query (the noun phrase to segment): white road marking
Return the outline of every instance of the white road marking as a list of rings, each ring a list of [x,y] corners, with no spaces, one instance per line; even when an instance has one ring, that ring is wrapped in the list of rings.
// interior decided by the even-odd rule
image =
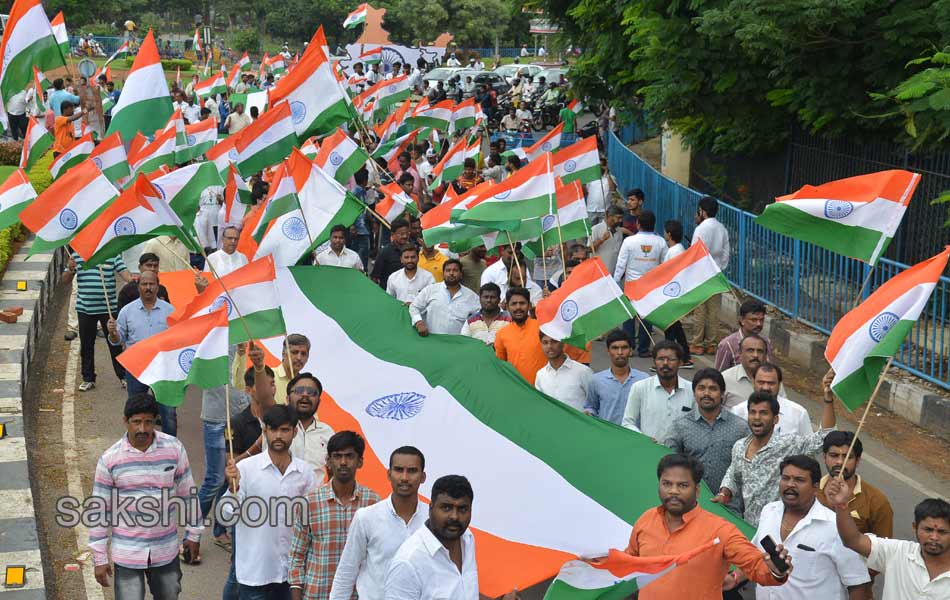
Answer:
[[[898,470],[886,464],[882,461],[866,454],[862,454],[862,460],[883,471],[887,474],[919,492],[926,497],[931,498],[943,498],[945,495],[924,486],[904,474]]]
[[[30,487],[20,489],[0,490],[0,504],[3,508],[3,518],[13,519],[14,518],[35,518],[33,506],[33,500]]]
[[[75,431],[75,401],[77,385],[77,370],[80,343],[77,337],[70,344],[65,376],[62,409],[62,432],[63,446],[68,482],[68,492],[71,497],[78,499],[84,499],[80,471],[80,456]],[[102,589],[95,579],[93,560],[90,554],[89,562],[82,565],[83,581],[87,600],[104,600]],[[89,540],[88,531],[81,523],[74,528],[79,552],[87,551]]]

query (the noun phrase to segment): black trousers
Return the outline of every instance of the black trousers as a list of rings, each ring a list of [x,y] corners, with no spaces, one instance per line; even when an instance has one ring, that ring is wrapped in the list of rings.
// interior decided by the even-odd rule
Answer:
[[[107,326],[109,314],[90,315],[77,311],[79,331],[82,381],[87,382],[96,382],[95,355],[96,332],[97,326],[108,335]],[[116,375],[121,381],[125,375],[125,369],[116,361],[116,357],[122,352],[122,347],[109,344],[107,340],[104,340],[109,348],[113,368]]]
[[[683,348],[684,354],[684,361],[690,361],[691,357],[689,349],[689,346],[681,321],[677,321],[668,327],[665,332],[665,339],[676,342],[678,344]]]
[[[8,118],[10,126],[10,133],[14,140],[18,140],[25,137],[26,131],[28,124],[28,118],[26,114],[18,115],[14,115],[10,114]]]

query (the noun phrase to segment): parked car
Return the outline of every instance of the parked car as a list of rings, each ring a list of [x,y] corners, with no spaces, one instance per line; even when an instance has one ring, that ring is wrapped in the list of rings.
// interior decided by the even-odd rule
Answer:
[[[463,83],[467,77],[471,76],[477,88],[486,83],[495,90],[498,95],[504,94],[510,89],[511,85],[500,75],[494,71],[478,71],[466,69],[461,69],[454,74],[459,76]]]
[[[430,71],[423,76],[423,80],[425,83],[425,89],[435,88],[440,80],[445,83],[447,79],[461,71],[462,69],[458,67],[439,67]]]
[[[506,65],[502,65],[493,71],[500,75],[511,85],[513,79],[517,76],[529,75],[533,77],[540,71],[542,70],[542,67],[532,64],[510,64]]]
[[[568,70],[562,67],[553,67],[540,70],[534,76],[534,81],[537,82],[540,77],[544,77],[547,84],[548,83],[555,82],[560,83],[562,75],[566,78]]]

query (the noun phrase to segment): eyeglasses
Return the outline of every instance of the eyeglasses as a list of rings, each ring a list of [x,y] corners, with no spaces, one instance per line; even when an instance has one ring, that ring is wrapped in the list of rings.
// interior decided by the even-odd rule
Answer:
[[[307,386],[299,386],[292,389],[291,392],[300,395],[308,395],[314,397],[318,396],[320,392],[317,387]]]

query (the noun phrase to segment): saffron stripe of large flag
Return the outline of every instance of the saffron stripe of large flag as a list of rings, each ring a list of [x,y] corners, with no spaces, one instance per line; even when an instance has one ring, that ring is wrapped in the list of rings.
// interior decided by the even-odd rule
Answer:
[[[187,164],[170,172],[148,177],[152,184],[159,192],[161,196],[181,218],[186,234],[193,231],[195,217],[198,211],[201,193],[210,186],[224,186],[224,182],[217,171],[214,164],[209,162]],[[189,240],[181,240],[187,245]],[[198,252],[198,247],[193,249]]]
[[[56,180],[19,214],[21,221],[28,229],[37,235],[30,249],[30,255],[63,246],[68,243],[78,231],[102,211],[120,193],[101,172],[92,161],[83,161]]]
[[[920,179],[920,174],[902,170],[890,170],[833,181],[819,186],[806,185],[793,194],[777,198],[775,203],[768,205],[762,215],[756,218],[756,223],[769,229],[863,261],[873,265],[886,250],[900,223]]]
[[[87,133],[78,139],[58,156],[53,161],[50,165],[49,171],[54,181],[73,167],[86,159],[94,149],[95,145],[91,133]]]
[[[661,329],[665,329],[703,302],[715,294],[730,291],[729,283],[712,258],[704,244],[700,240],[678,256],[652,269],[639,279],[627,282],[624,287],[625,293],[640,316],[645,320]]]
[[[227,84],[223,73],[217,72],[210,77],[196,84],[194,87],[195,94],[200,98],[207,98],[227,91]]]
[[[84,268],[93,267],[146,240],[163,235],[181,236],[182,221],[144,174],[139,174],[134,182],[123,191],[100,215],[81,230],[69,244],[84,260]]]
[[[65,57],[69,55],[70,47],[68,33],[63,12],[59,11],[50,22],[50,25],[55,39],[65,60]]]
[[[141,45],[130,72],[127,77],[118,101],[113,109],[108,133],[120,131],[124,140],[131,140],[138,131],[152,132],[163,128],[173,112],[168,86],[153,35],[150,29]]]
[[[587,343],[635,316],[634,309],[598,256],[584,261],[573,270],[571,274],[557,290],[538,303],[536,310],[541,331],[551,337],[578,347],[584,347]]]
[[[230,165],[238,160],[239,156],[235,146],[238,136],[230,136],[217,141],[210,149],[205,152],[205,158],[214,164],[219,173],[224,174],[228,169]]]
[[[251,191],[234,166],[232,165],[229,169],[225,187],[225,223],[240,223],[252,204]]]
[[[116,359],[139,381],[150,387],[157,401],[167,406],[180,406],[184,400],[186,388],[190,384],[206,390],[227,384],[229,375],[228,352],[229,345],[227,311],[223,309],[210,314],[184,322],[153,335],[131,346]]]
[[[23,169],[19,168],[8,176],[6,180],[0,185],[0,230],[20,221],[20,214],[37,195]]]
[[[406,122],[414,127],[429,127],[443,131],[447,131],[452,120],[454,104],[452,100],[445,100],[434,105],[424,107],[413,112],[411,116],[407,118]]]
[[[545,249],[558,245],[563,241],[589,238],[591,229],[583,189],[579,181],[575,180],[569,183],[556,188],[557,217],[553,213],[546,215],[540,219],[540,240],[525,243],[525,247],[536,256],[541,256]]]
[[[414,200],[400,187],[398,183],[394,182],[380,188],[383,198],[376,203],[375,210],[381,216],[389,223],[396,219],[406,211],[415,216],[420,214]]]
[[[525,154],[528,161],[533,161],[547,153],[557,151],[560,146],[564,123],[560,123],[550,131],[533,145],[525,150]]]
[[[366,22],[368,11],[368,4],[365,3],[361,4],[344,19],[343,26],[346,29],[355,27]]]
[[[295,182],[286,162],[278,166],[270,184],[268,195],[265,199],[264,206],[261,217],[258,221],[252,233],[252,238],[259,244],[272,221],[280,216],[299,209],[300,206]]]
[[[172,167],[175,163],[176,133],[173,129],[168,131],[158,133],[153,141],[147,144],[134,153],[130,152],[128,159],[132,174],[143,173],[147,174],[163,166]]]
[[[552,156],[552,160],[554,172],[565,184],[577,179],[582,185],[599,180],[601,176],[600,161],[597,144],[597,137],[593,135],[582,139],[560,150]]]
[[[211,149],[217,142],[217,129],[215,121],[210,118],[185,126],[186,141],[189,155],[192,160],[199,158]]]
[[[333,134],[324,139],[313,161],[318,166],[337,181],[345,185],[349,180],[369,159],[368,153],[341,129],[337,129]]]
[[[897,353],[924,309],[950,258],[950,245],[940,253],[894,276],[881,286],[864,301],[841,318],[832,331],[826,347],[825,356],[835,373],[831,387],[834,392],[851,411],[869,399],[887,360]]]
[[[452,118],[449,129],[449,133],[459,130],[466,129],[475,126],[477,116],[479,109],[475,103],[474,97],[465,100],[454,107]]]
[[[22,146],[21,154],[21,158],[19,166],[24,169],[30,170],[36,163],[50,148],[54,141],[52,136],[42,123],[37,120],[33,116],[29,116],[27,129]]]
[[[118,186],[124,184],[131,174],[130,166],[128,162],[127,155],[120,133],[114,132],[101,141],[89,155],[90,159],[112,183]]]
[[[335,225],[351,226],[366,207],[339,183],[310,161],[296,149],[288,161],[288,171],[294,180],[299,207],[278,217],[269,223],[258,248],[256,257],[273,255],[278,266],[294,265],[304,256],[329,239],[331,228]]]
[[[238,155],[236,166],[243,177],[250,177],[266,168],[279,163],[289,156],[297,141],[289,102],[281,102],[264,113],[255,121],[241,131],[235,145]]]
[[[5,105],[13,95],[28,87],[33,81],[33,69],[34,65],[44,71],[65,65],[63,54],[54,35],[51,25],[40,0],[15,0],[4,27],[0,56],[3,65],[0,74],[0,91]]]
[[[185,306],[176,307],[176,311],[168,317],[168,324],[172,326],[216,311],[222,307],[226,307],[226,313],[230,326],[230,343],[234,344],[248,341],[248,331],[252,340],[282,335],[287,332],[275,281],[275,264],[270,256],[264,256],[218,279],[214,279],[205,290],[196,296]]]
[[[353,113],[349,103],[349,98],[343,90],[333,72],[332,66],[321,48],[308,49],[307,55],[299,62],[292,72],[278,81],[277,85],[269,90],[269,105],[274,106],[283,99],[290,104],[295,130],[299,139],[304,139],[312,135],[324,135],[331,132],[344,122],[350,119]]]
[[[720,543],[719,537],[714,539],[678,556],[668,555],[642,557],[630,555],[619,550],[611,549],[605,559],[597,561],[571,560],[563,566],[545,594],[544,600],[619,600],[627,597],[703,552]]]
[[[473,201],[474,205],[460,215],[458,221],[476,224],[508,221],[543,216],[552,213],[555,208],[555,184],[551,164],[550,153],[520,169],[504,181],[489,188]]]
[[[466,474],[479,495],[479,510],[473,511],[471,524],[479,554],[479,592],[494,598],[514,588],[523,589],[553,576],[570,557],[600,555],[608,548],[624,547],[633,523],[647,510],[656,507],[656,463],[670,451],[651,440],[577,412],[544,395],[476,341],[462,336],[431,336],[421,339],[405,318],[405,307],[354,270],[293,267],[277,270],[277,286],[288,330],[315,340],[306,369],[320,378],[326,392],[320,407],[320,418],[336,430],[348,429],[360,432],[370,446],[360,473],[362,483],[378,491],[390,490],[385,465],[376,457],[386,457],[409,438],[432,460],[431,472]],[[711,494],[703,487],[699,505],[736,523],[740,522],[719,505],[710,502]],[[529,511],[511,512],[512,496],[535,508]],[[271,352],[279,356],[282,339],[263,341]],[[423,483],[419,494],[430,497],[435,477]],[[606,465],[605,469],[590,469],[591,464]],[[484,461],[486,455],[496,457],[497,461]]]

